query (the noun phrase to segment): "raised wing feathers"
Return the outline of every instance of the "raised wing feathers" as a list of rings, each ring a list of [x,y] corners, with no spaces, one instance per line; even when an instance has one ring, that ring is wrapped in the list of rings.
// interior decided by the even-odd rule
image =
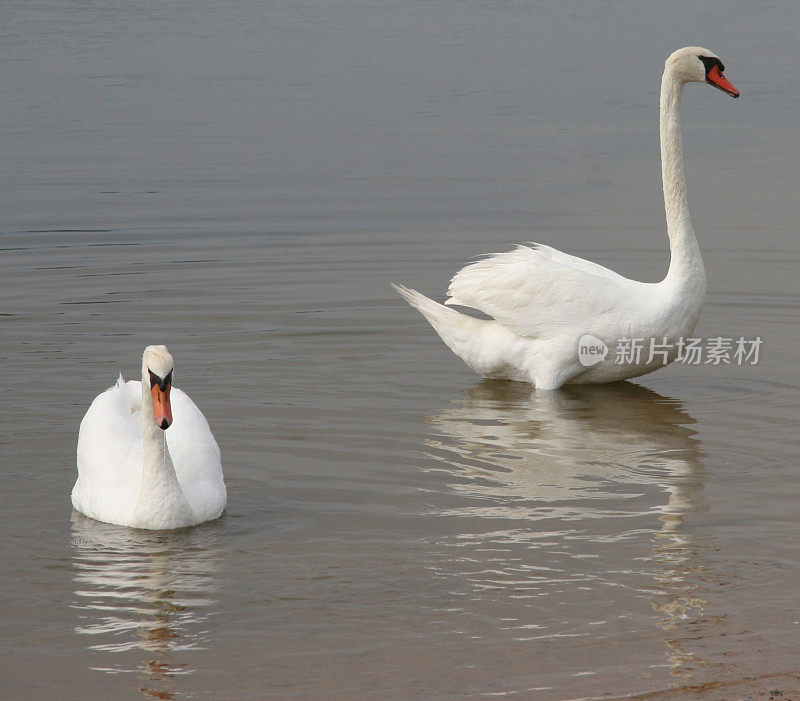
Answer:
[[[634,305],[639,283],[627,279],[602,266],[561,252],[548,246],[529,244],[508,252],[491,255],[465,267],[451,279],[446,304],[467,306],[480,310],[521,336],[548,337],[565,329],[589,332],[603,321],[599,318],[612,313],[621,317]]]

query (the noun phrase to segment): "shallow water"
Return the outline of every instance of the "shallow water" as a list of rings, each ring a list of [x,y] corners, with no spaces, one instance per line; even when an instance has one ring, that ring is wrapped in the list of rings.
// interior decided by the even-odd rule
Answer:
[[[0,28],[4,102],[0,103],[0,272],[3,282],[0,402],[3,512],[1,696],[9,698],[393,698],[503,695],[558,699],[654,693],[725,698],[800,687],[797,657],[798,420],[800,413],[796,167],[800,154],[794,4],[761,4],[757,10],[669,6],[653,12],[634,3],[507,4],[451,3],[246,4],[146,3],[131,6],[43,2],[13,5]],[[758,365],[673,366],[633,383],[536,394],[522,384],[480,381],[388,287],[397,280],[440,298],[451,275],[471,257],[535,238],[648,281],[660,278],[667,265],[656,143],[659,68],[670,50],[697,41],[720,53],[742,97],[738,102],[699,86],[687,88],[684,125],[690,204],[708,269],[709,297],[697,335],[764,339]],[[145,344],[167,342],[176,359],[175,381],[204,411],[222,449],[230,505],[220,521],[185,531],[150,534],[99,524],[70,512],[77,428],[86,406],[119,375],[135,376]]]

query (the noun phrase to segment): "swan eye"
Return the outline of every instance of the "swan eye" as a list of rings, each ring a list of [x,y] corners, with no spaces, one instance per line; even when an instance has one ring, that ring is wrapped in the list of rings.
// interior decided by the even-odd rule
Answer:
[[[165,378],[161,378],[148,368],[150,378],[150,382],[151,388],[157,386],[163,391],[166,391],[167,386],[171,386],[173,372],[172,370],[167,374]]]
[[[717,66],[720,72],[724,72],[725,68],[723,64],[719,58],[699,55],[698,58],[704,65],[706,74],[707,76],[713,67]]]

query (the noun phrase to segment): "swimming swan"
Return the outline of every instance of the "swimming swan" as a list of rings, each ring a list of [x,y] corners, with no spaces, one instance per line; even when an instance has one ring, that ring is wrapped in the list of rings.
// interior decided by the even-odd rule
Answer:
[[[484,377],[528,382],[541,389],[555,389],[566,383],[595,383],[616,381],[652,372],[678,356],[678,339],[688,336],[695,328],[705,296],[706,277],[700,250],[691,225],[687,201],[680,128],[681,100],[686,82],[706,82],[736,98],[740,94],[723,74],[724,67],[718,56],[701,47],[685,47],[673,53],[665,63],[660,96],[660,137],[663,187],[671,260],[666,277],[660,283],[644,283],[626,278],[602,266],[537,243],[489,256],[465,267],[452,278],[445,304],[475,308],[492,318],[487,320],[468,316],[432,300],[414,290],[398,285],[393,285],[411,306],[419,310],[454,353]],[[632,352],[627,362],[619,362],[624,355],[626,339],[640,339],[644,348],[637,360]],[[578,347],[584,343],[607,354],[582,357]],[[651,341],[665,351],[648,358]]]
[[[77,450],[78,477],[72,492],[72,504],[77,511],[99,521],[145,529],[172,529],[191,526],[218,518],[226,506],[226,492],[221,466],[220,451],[203,414],[185,393],[172,387],[173,357],[164,345],[146,347],[142,360],[142,381],[124,381],[121,374],[115,385],[96,397],[81,422]]]

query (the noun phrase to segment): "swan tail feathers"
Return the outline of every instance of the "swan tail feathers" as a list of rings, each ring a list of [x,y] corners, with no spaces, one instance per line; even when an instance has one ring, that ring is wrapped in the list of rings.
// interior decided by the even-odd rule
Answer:
[[[478,320],[467,316],[445,306],[410,288],[392,283],[394,288],[406,301],[412,307],[416,309],[425,317],[438,333],[442,336],[442,329],[454,329]]]
[[[427,320],[448,347],[471,367],[478,372],[485,375],[492,373],[503,361],[491,342],[493,334],[500,333],[512,335],[508,330],[500,330],[496,321],[480,319],[466,315],[431,299],[415,290],[394,283],[393,286],[409,305],[418,310]]]

